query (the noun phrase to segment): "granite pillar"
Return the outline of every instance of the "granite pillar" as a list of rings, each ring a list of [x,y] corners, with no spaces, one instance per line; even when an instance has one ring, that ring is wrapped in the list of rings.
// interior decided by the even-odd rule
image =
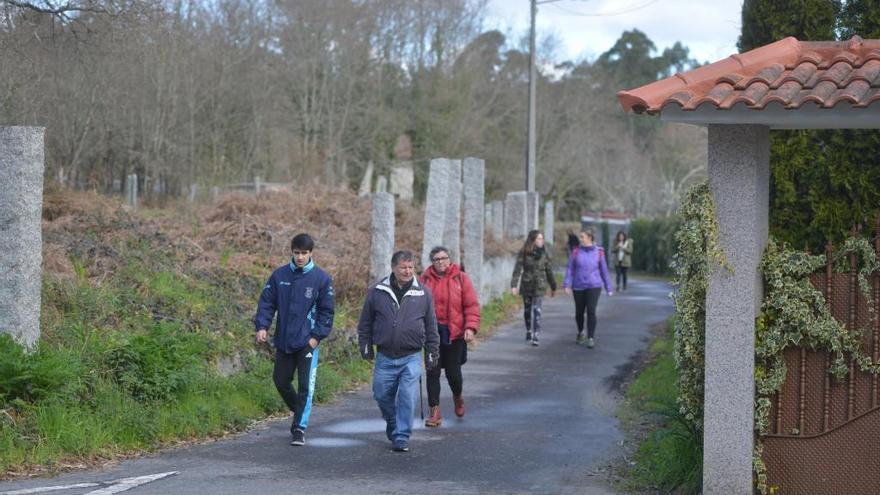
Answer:
[[[710,125],[708,131],[708,175],[717,215],[720,244],[730,269],[716,266],[710,278],[706,300],[706,317],[703,494],[748,495],[753,494],[754,398],[755,321],[762,301],[762,278],[758,268],[768,239],[769,178],[769,129],[759,125]]]

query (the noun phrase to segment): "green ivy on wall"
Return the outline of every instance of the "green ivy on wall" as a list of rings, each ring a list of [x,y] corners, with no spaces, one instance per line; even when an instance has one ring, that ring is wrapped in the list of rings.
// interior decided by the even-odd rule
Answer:
[[[765,280],[765,292],[760,313],[756,321],[755,352],[755,428],[758,433],[753,459],[758,489],[762,494],[774,493],[775,489],[768,486],[766,467],[762,460],[763,446],[760,438],[767,434],[772,396],[784,385],[787,370],[783,357],[786,349],[800,347],[829,352],[833,358],[828,372],[839,378],[847,373],[850,360],[854,361],[863,372],[879,373],[880,367],[862,350],[861,329],[850,331],[833,317],[822,293],[811,284],[810,275],[826,264],[826,257],[793,250],[771,238],[760,267]],[[709,277],[716,267],[730,268],[718,243],[718,229],[714,205],[708,183],[704,182],[689,190],[679,208],[680,227],[676,234],[677,253],[674,264],[678,291],[673,296],[676,312],[674,353],[679,374],[679,407],[686,418],[698,428],[702,428],[705,338],[705,306]],[[870,293],[869,276],[880,269],[876,254],[868,239],[854,236],[847,239],[831,263],[836,271],[849,271],[850,254],[856,257],[858,285],[875,319],[876,313]]]

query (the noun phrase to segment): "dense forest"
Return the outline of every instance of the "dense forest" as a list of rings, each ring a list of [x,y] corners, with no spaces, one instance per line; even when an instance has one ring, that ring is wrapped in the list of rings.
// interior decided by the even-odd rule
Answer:
[[[500,197],[524,184],[528,66],[526,34],[487,30],[485,2],[476,0],[72,0],[64,2],[0,0],[0,125],[46,126],[46,178],[73,188],[113,193],[130,173],[137,173],[148,201],[160,201],[185,194],[190,185],[208,186],[261,179],[278,182],[319,181],[327,187],[355,187],[371,160],[382,174],[391,166],[396,138],[405,133],[412,139],[417,186],[423,186],[429,159],[440,156],[478,156],[487,160],[489,196]],[[539,33],[538,68],[538,191],[557,202],[560,218],[571,218],[585,208],[625,211],[642,217],[672,213],[682,189],[705,173],[705,129],[660,124],[658,120],[623,115],[614,93],[693,67],[686,47],[680,44],[660,50],[641,31],[631,30],[594,60],[565,61],[555,55],[553,36]]]

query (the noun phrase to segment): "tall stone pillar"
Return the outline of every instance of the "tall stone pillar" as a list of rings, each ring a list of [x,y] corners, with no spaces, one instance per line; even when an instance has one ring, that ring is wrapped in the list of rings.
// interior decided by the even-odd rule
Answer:
[[[509,239],[524,239],[528,231],[528,193],[525,191],[516,191],[512,192],[508,192],[505,202],[505,210],[504,214],[505,222],[505,237]]]
[[[461,259],[461,215],[462,193],[462,160],[449,160],[449,171],[447,191],[445,228],[443,238],[443,243],[449,250],[451,261],[455,263],[460,263]]]
[[[708,131],[708,174],[717,214],[720,244],[731,270],[716,266],[709,282],[706,305],[703,494],[748,495],[753,494],[754,398],[755,321],[762,301],[762,278],[759,271],[759,264],[768,239],[769,179],[769,129],[759,125],[710,125]]]
[[[370,260],[370,277],[372,282],[391,273],[391,258],[394,252],[395,232],[395,205],[394,196],[386,192],[378,192],[372,195],[372,210]]]
[[[138,205],[138,178],[137,174],[130,174],[126,176],[125,190],[126,198],[128,206],[135,210],[137,209]]]
[[[41,227],[43,192],[44,154],[44,127],[0,127],[0,185],[0,244],[0,333],[8,333],[19,343],[28,348],[33,348],[40,338],[40,321],[42,266],[42,238]]]
[[[432,247],[438,244],[444,237],[446,217],[446,206],[448,195],[448,187],[451,164],[449,159],[443,158],[431,159],[425,206],[425,216],[421,262],[424,270],[430,265],[429,253]]]
[[[549,245],[554,245],[554,223],[555,218],[554,201],[550,200],[545,203],[544,210],[544,235],[545,243]]]
[[[464,252],[462,258],[463,265],[476,290],[481,302],[483,301],[481,280],[484,249],[484,211],[485,189],[485,167],[483,159],[471,158],[465,158],[463,162],[463,188],[464,204],[463,211],[464,219],[463,240]]]
[[[494,239],[500,241],[504,239],[505,221],[504,223],[505,214],[504,201],[496,200],[491,202],[492,212],[492,222],[491,227]]]

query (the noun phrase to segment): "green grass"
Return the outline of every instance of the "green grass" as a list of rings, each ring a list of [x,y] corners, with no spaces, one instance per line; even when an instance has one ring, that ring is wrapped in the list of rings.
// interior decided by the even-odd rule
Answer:
[[[681,414],[676,403],[677,389],[676,384],[677,374],[673,354],[672,320],[670,320],[667,331],[653,342],[650,349],[650,363],[628,388],[625,401],[618,414],[624,424],[635,425],[646,421],[654,427],[639,446],[635,456],[635,466],[628,467],[626,489],[634,491],[659,490],[664,493],[695,494],[700,492],[702,473],[702,435]]]
[[[495,298],[485,304],[481,308],[481,317],[479,338],[484,339],[490,337],[499,326],[507,322],[515,311],[521,307],[522,301],[521,297],[515,296],[506,291],[503,296]]]

